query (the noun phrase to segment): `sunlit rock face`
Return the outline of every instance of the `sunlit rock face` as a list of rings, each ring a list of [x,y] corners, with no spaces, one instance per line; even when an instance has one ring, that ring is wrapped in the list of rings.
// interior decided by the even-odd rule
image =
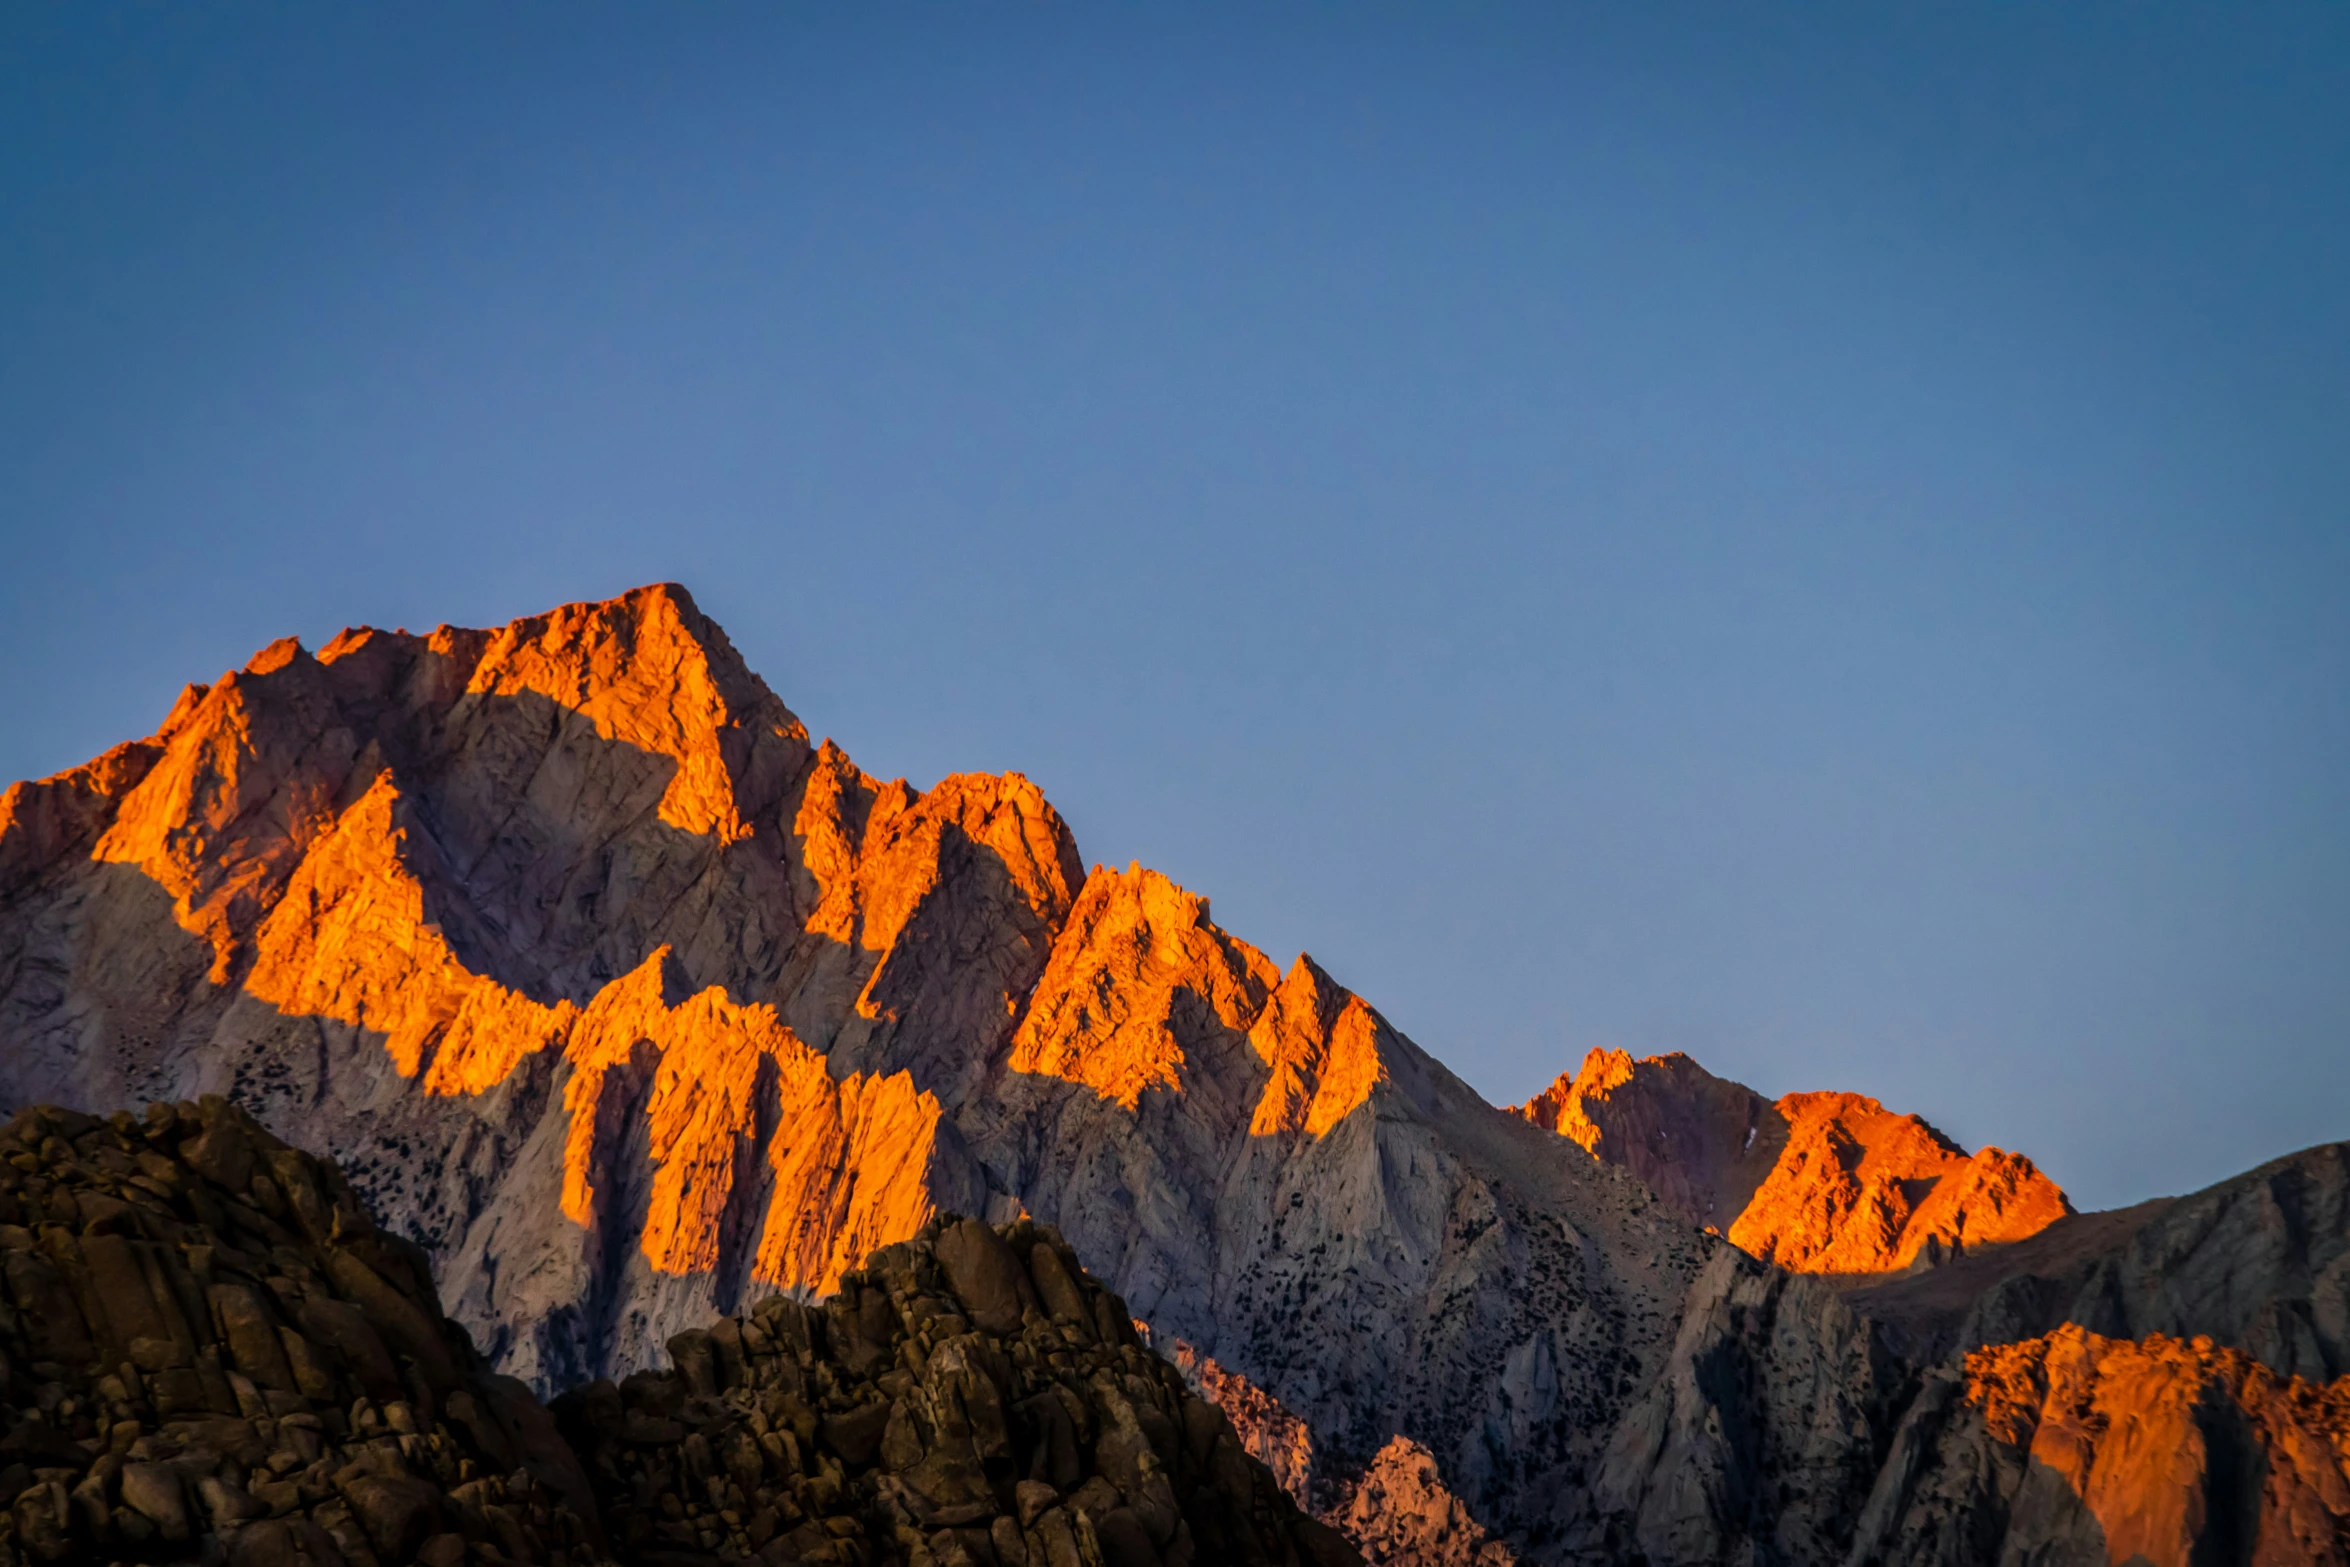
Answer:
[[[1718,1229],[1747,1253],[1792,1270],[1866,1276],[1942,1262],[1968,1248],[2023,1240],[2074,1211],[2064,1193],[2025,1156],[1987,1147],[1971,1155],[1926,1122],[1854,1093],[1795,1093],[1773,1103],[1676,1053],[1636,1061],[1623,1051],[1597,1051],[1517,1112],[1638,1176],[1693,1222]]]
[[[1205,901],[1144,868],[1087,871],[1058,813],[1019,775],[952,777],[926,792],[874,779],[809,734],[679,588],[656,587],[487,630],[347,631],[314,654],[288,640],[179,702],[156,735],[0,797],[0,1033],[8,1042],[7,1100],[98,1106],[225,1092],[290,1141],[334,1154],[388,1225],[425,1245],[449,1308],[500,1366],[548,1390],[657,1361],[664,1341],[770,1291],[827,1292],[870,1248],[909,1237],[941,1210],[1052,1222],[1145,1320],[1263,1388],[1309,1428],[1333,1472],[1357,1471],[1406,1436],[1465,1507],[1503,1529],[1537,1478],[1578,1472],[1670,1341],[1676,1305],[1712,1244],[1640,1186],[1488,1104],[1307,957],[1282,966],[1214,925]]]
[[[822,1289],[872,1247],[911,1234],[940,1202],[979,1204],[979,1172],[914,1069],[987,1057],[1002,1041],[1082,877],[1066,828],[1021,778],[951,778],[927,795],[875,783],[808,736],[680,589],[656,588],[483,631],[344,632],[314,656],[284,641],[210,687],[190,687],[156,736],[0,798],[0,1022],[11,1040],[10,1098],[104,1104],[226,1091],[291,1140],[337,1153],[386,1220],[428,1245],[451,1306],[505,1367],[547,1386],[639,1362],[665,1337],[760,1285]]]
[[[2350,1562],[2350,1490],[2343,1456],[2350,1451],[2350,1378],[2327,1385],[2279,1375],[2255,1358],[2205,1338],[2112,1340],[2069,1325],[2048,1336],[1977,1352],[1932,1378],[1897,1430],[1892,1454],[1861,1518],[1851,1559],[1862,1567],[1958,1567],[1980,1561],[2130,1562],[2156,1567],[2196,1567],[2205,1562],[2336,1564]]]

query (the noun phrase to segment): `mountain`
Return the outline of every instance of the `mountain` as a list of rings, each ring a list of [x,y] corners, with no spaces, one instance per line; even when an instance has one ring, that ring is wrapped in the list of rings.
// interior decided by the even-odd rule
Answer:
[[[1965,1154],[1926,1126],[1849,1095],[1766,1102],[1687,1063],[1608,1060],[1565,1083],[1545,1124],[1491,1106],[1308,956],[1282,965],[1215,925],[1206,900],[1141,867],[1088,869],[1051,804],[1021,776],[956,775],[925,791],[871,777],[809,733],[678,587],[660,586],[483,630],[345,631],[314,654],[287,640],[177,703],[157,734],[0,796],[0,1022],[10,1102],[113,1106],[220,1092],[291,1144],[333,1152],[386,1227],[423,1247],[447,1307],[496,1367],[548,1393],[659,1367],[672,1340],[774,1295],[832,1297],[872,1251],[919,1236],[944,1214],[1054,1227],[1292,1489],[1380,1561],[1812,1562],[1923,1534],[1944,1469],[1990,1450],[1919,1411],[1990,1408],[1946,1390],[2029,1384],[2072,1349],[1977,1375],[1969,1357],[2082,1328],[2198,1390],[2249,1387],[2233,1362],[2171,1357],[2150,1336],[2204,1334],[2302,1389],[2336,1376],[2326,1266],[2344,1225],[2340,1204],[2221,1202],[2212,1234],[2089,1256],[2120,1233],[2109,1216],[2082,1215],[2017,1155]],[[2040,1550],[2039,1513],[1994,1486],[1970,1500],[1966,1539]],[[2174,1467],[2136,1489],[2212,1513],[2213,1475]],[[2215,1308],[2194,1257],[2227,1255],[2243,1297]],[[2297,1414],[2240,1448],[2316,1438]]]
[[[1719,1229],[1744,1252],[1795,1271],[1863,1276],[1937,1263],[1969,1249],[2021,1241],[2074,1212],[2063,1192],[2022,1155],[1987,1147],[1971,1155],[1925,1121],[1852,1093],[1801,1092],[1770,1103],[1743,1085],[1715,1076],[1679,1052],[1635,1061],[1627,1052],[1593,1050],[1577,1072],[1563,1076],[1516,1113],[1579,1144],[1595,1158],[1630,1170],[1693,1223]]]
[[[450,1309],[500,1367],[547,1391],[657,1363],[666,1340],[769,1291],[828,1292],[872,1247],[908,1237],[941,1210],[1052,1222],[1158,1333],[1194,1344],[1295,1409],[1334,1465],[1365,1464],[1400,1434],[1426,1447],[1481,1516],[1505,1524],[1539,1475],[1579,1472],[1670,1341],[1675,1306],[1710,1246],[1642,1187],[1489,1105],[1307,957],[1282,968],[1213,924],[1206,902],[1145,869],[1085,871],[1062,819],[1025,778],[958,775],[925,792],[873,779],[806,731],[679,588],[660,586],[482,631],[344,632],[314,654],[287,640],[178,702],[156,735],[0,797],[0,1016],[12,1099],[103,1106],[222,1092],[290,1141],[334,1151],[388,1226],[425,1246]]]

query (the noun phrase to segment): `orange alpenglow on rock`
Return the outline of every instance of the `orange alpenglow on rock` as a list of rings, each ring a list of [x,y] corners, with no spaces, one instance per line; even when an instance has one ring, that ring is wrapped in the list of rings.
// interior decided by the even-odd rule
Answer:
[[[2350,1377],[2323,1385],[2277,1374],[2259,1361],[2204,1337],[2114,1340],[2070,1324],[2047,1336],[1970,1353],[1957,1375],[1939,1371],[1896,1437],[1883,1485],[1862,1516],[1851,1560],[1858,1563],[1957,1562],[1985,1559],[1980,1542],[2006,1540],[2000,1560],[2089,1561],[2191,1567],[2207,1562],[2341,1564],[2350,1552]]]
[[[807,732],[679,588],[657,586],[484,630],[344,631],[314,656],[287,638],[208,686],[189,686],[156,736],[0,796],[0,908],[38,957],[18,975],[66,979],[0,988],[24,1095],[85,1101],[221,1090],[344,1155],[371,1200],[442,1253],[457,1310],[534,1377],[625,1365],[703,1310],[733,1309],[746,1285],[825,1291],[868,1250],[909,1236],[942,1206],[1018,1211],[948,1116],[1009,1079],[1073,1084],[1129,1113],[1170,1094],[1214,1137],[1321,1138],[1367,1100],[1397,1039],[1368,1007],[1303,958],[1288,974],[1210,921],[1205,900],[1142,868],[1085,875],[1065,823],[1021,775],[953,775],[927,791],[873,779]]]
[[[1375,1012],[1302,954],[1249,1032],[1251,1043],[1272,1071],[1251,1123],[1252,1135],[1265,1136],[1299,1132],[1311,1137],[1323,1136],[1365,1102],[1386,1073],[1380,1037],[1384,1025]]]
[[[1014,1071],[1076,1082],[1132,1112],[1151,1089],[1200,1096],[1203,1112],[1220,1122],[1244,1114],[1251,1136],[1323,1136],[1366,1100],[1384,1076],[1381,1018],[1302,953],[1283,977],[1264,954],[1213,925],[1206,900],[1138,864],[1121,873],[1098,868],[1084,885],[1014,1040],[1009,1062]],[[1233,1046],[1244,1037],[1254,1060],[1242,1058]],[[1236,1089],[1254,1088],[1253,1107]]]
[[[1803,1272],[1871,1275],[1939,1261],[1968,1248],[2026,1239],[2074,1210],[2062,1191],[2022,1155],[1987,1147],[1971,1155],[1926,1122],[1854,1093],[1795,1093],[1771,1103],[1744,1086],[1712,1075],[1680,1053],[1634,1061],[1626,1052],[1593,1050],[1578,1072],[1563,1077],[1516,1112],[1578,1143],[1599,1160],[1628,1168],[1693,1221],[1723,1230],[1734,1244],[1760,1259]]]
[[[1180,1090],[1217,1064],[1191,1062],[1172,1016],[1179,1002],[1204,1006],[1224,1032],[1246,1032],[1278,982],[1278,972],[1264,954],[1218,929],[1209,919],[1207,902],[1155,872],[1131,865],[1124,874],[1098,868],[1085,882],[1012,1045],[1011,1069],[1077,1082],[1132,1111],[1148,1089]]]
[[[248,1064],[224,1084],[259,1103],[341,1094],[290,1083],[285,1050],[319,1054],[313,1019],[346,1025],[429,1097],[534,1102],[551,1063],[565,1115],[556,1208],[577,1223],[635,1228],[638,1250],[655,1273],[704,1273],[721,1265],[721,1231],[740,1231],[747,1275],[782,1288],[825,1288],[871,1248],[914,1232],[932,1213],[939,1105],[901,1070],[832,1072],[766,995],[794,988],[864,1019],[886,1029],[893,996],[932,977],[890,954],[959,857],[985,854],[1045,926],[1067,902],[1076,862],[1058,820],[1024,779],[949,779],[929,796],[864,778],[829,744],[821,753],[681,590],[656,586],[606,604],[568,606],[494,631],[343,632],[314,657],[286,638],[210,686],[190,686],[158,733],[67,774],[0,794],[0,888],[14,894],[87,864],[89,932],[62,958],[94,1000],[101,1038],[161,1032],[165,1009],[215,997]],[[168,895],[170,922],[200,942],[201,974],[171,942],[144,935],[146,886]],[[26,1089],[90,1100],[111,1074],[61,1060],[60,1081]],[[169,1059],[111,1086],[170,1089]],[[1016,980],[979,1002],[1005,1027]],[[747,1156],[762,1121],[786,1129]],[[408,1219],[426,1234],[448,1221],[426,1211]]]
[[[2024,1239],[2073,1211],[2069,1199],[2024,1156],[1986,1147],[1971,1156],[1920,1118],[1888,1112],[1874,1099],[1843,1093],[1798,1093],[1783,1097],[1776,1106],[1789,1124],[1787,1145],[1769,1176],[1728,1231],[1732,1243],[1763,1260],[1808,1272],[1866,1274],[1930,1263],[1966,1248]]]
[[[1247,1454],[1264,1464],[1280,1487],[1301,1506],[1311,1506],[1312,1484],[1315,1478],[1312,1434],[1306,1423],[1265,1391],[1184,1340],[1174,1340],[1169,1357],[1193,1388],[1223,1411]]]
[[[1947,1353],[2081,1323],[2108,1334],[2221,1334],[2284,1374],[2350,1369],[2350,1145],[2312,1151],[2154,1213],[2066,1219],[2063,1194],[2015,1155],[1963,1152],[1924,1123],[1851,1095],[1758,1096],[1681,1058],[1600,1053],[1519,1115],[1497,1109],[1304,956],[1284,970],[1213,923],[1205,900],[1142,868],[1087,871],[1065,822],[1022,776],[953,775],[926,791],[873,778],[807,731],[680,588],[657,586],[484,630],[347,631],[314,656],[289,639],[177,701],[157,733],[0,798],[0,1102],[115,1106],[223,1094],[287,1141],[332,1153],[386,1230],[421,1242],[449,1311],[497,1367],[551,1390],[655,1366],[673,1337],[779,1290],[813,1295],[946,1212],[1052,1225],[1164,1340],[1186,1340],[1280,1461],[1381,1561],[1498,1563],[1513,1541],[1546,1560],[1976,1562],[1982,1539],[2034,1540],[2045,1509],[1930,1491],[1991,1472]],[[2341,1518],[2299,1414],[2248,1428],[2309,1519]],[[914,1364],[945,1349],[890,1289],[860,1289],[856,1311]],[[66,1210],[26,1172],[27,1216],[111,1244],[121,1215],[102,1201]],[[2196,1402],[2208,1451],[2241,1398]],[[1136,1462],[1166,1434],[1144,1422],[1118,1439]],[[2117,1415],[2082,1476],[2130,1445]],[[1945,1549],[1906,1547],[1963,1514]],[[1860,1290],[1786,1270],[1875,1276]],[[2044,1399],[2031,1440],[2067,1429]],[[104,1160],[101,1183],[147,1179]]]
[[[754,1276],[781,1286],[827,1288],[869,1250],[920,1227],[932,1210],[922,1181],[940,1110],[901,1073],[877,1082],[853,1073],[838,1085],[769,1006],[736,1006],[716,986],[688,995],[666,945],[581,1007],[564,1000],[546,1007],[466,969],[424,914],[424,887],[402,860],[409,843],[399,792],[388,770],[314,842],[256,935],[245,991],[292,1014],[334,1018],[379,1033],[395,1069],[437,1095],[480,1095],[503,1083],[526,1055],[554,1046],[571,1069],[562,1100],[569,1115],[561,1212],[580,1225],[597,1221],[597,1173],[621,1156],[608,1090],[617,1081],[641,1091],[644,1145],[654,1168],[640,1248],[657,1271],[688,1274],[717,1266],[719,1226],[735,1193],[739,1139],[752,1125],[761,1073],[791,1109],[793,1136],[775,1143]],[[840,1183],[834,1167],[853,1144],[864,1181]],[[633,1069],[640,1049],[652,1053],[649,1095]]]
[[[1354,1540],[1373,1567],[1515,1567],[1519,1559],[1500,1539],[1494,1538],[1444,1480],[1436,1457],[1425,1445],[1397,1435],[1380,1450],[1362,1474],[1343,1486],[1343,1497],[1324,1517]]]

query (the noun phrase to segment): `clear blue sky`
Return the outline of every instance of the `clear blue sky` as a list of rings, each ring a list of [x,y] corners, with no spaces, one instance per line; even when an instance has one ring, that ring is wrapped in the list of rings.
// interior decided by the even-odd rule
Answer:
[[[2340,5],[1450,8],[90,6],[10,6],[0,29],[0,778],[51,772],[155,725],[177,691],[290,631],[315,644],[343,624],[485,623],[664,577],[685,581],[808,724],[884,775],[1023,769],[1061,803],[1090,859],[1157,865],[1280,959],[1307,948],[1491,1096],[1521,1098],[1596,1044],[1688,1052],[1767,1091],[1849,1087],[2038,1158],[2088,1206],[2189,1188],[2350,1127],[2350,10]]]

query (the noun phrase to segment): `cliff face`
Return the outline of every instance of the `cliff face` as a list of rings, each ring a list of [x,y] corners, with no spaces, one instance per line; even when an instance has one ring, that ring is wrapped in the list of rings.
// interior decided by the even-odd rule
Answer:
[[[1331,1464],[1359,1468],[1402,1434],[1432,1453],[1466,1506],[1507,1527],[1534,1477],[1580,1470],[1670,1339],[1674,1308],[1708,1244],[1639,1186],[1487,1104],[1306,957],[1283,968],[1215,926],[1204,902],[1145,869],[1086,872],[1059,816],[1021,777],[956,776],[925,792],[871,778],[805,731],[678,588],[655,588],[482,631],[346,632],[313,655],[288,641],[180,701],[156,735],[0,797],[0,1035],[11,1043],[7,1096],[96,1106],[224,1092],[290,1140],[335,1151],[389,1226],[426,1246],[450,1308],[499,1366],[548,1390],[654,1363],[672,1336],[773,1290],[828,1292],[869,1248],[911,1236],[942,1209],[1053,1222],[1146,1321],[1254,1380],[1310,1424]]]
[[[1971,1247],[2021,1241],[2074,1211],[2061,1190],[2022,1155],[1988,1148],[1969,1154],[1919,1117],[1888,1112],[1875,1100],[1849,1093],[1795,1093],[1771,1103],[1742,1085],[1714,1076],[1680,1053],[1636,1061],[1623,1051],[1596,1051],[1517,1113],[1581,1145],[1596,1158],[1631,1170],[1694,1223],[1719,1229],[1749,1254],[1796,1271],[1863,1276],[1938,1263]]]

